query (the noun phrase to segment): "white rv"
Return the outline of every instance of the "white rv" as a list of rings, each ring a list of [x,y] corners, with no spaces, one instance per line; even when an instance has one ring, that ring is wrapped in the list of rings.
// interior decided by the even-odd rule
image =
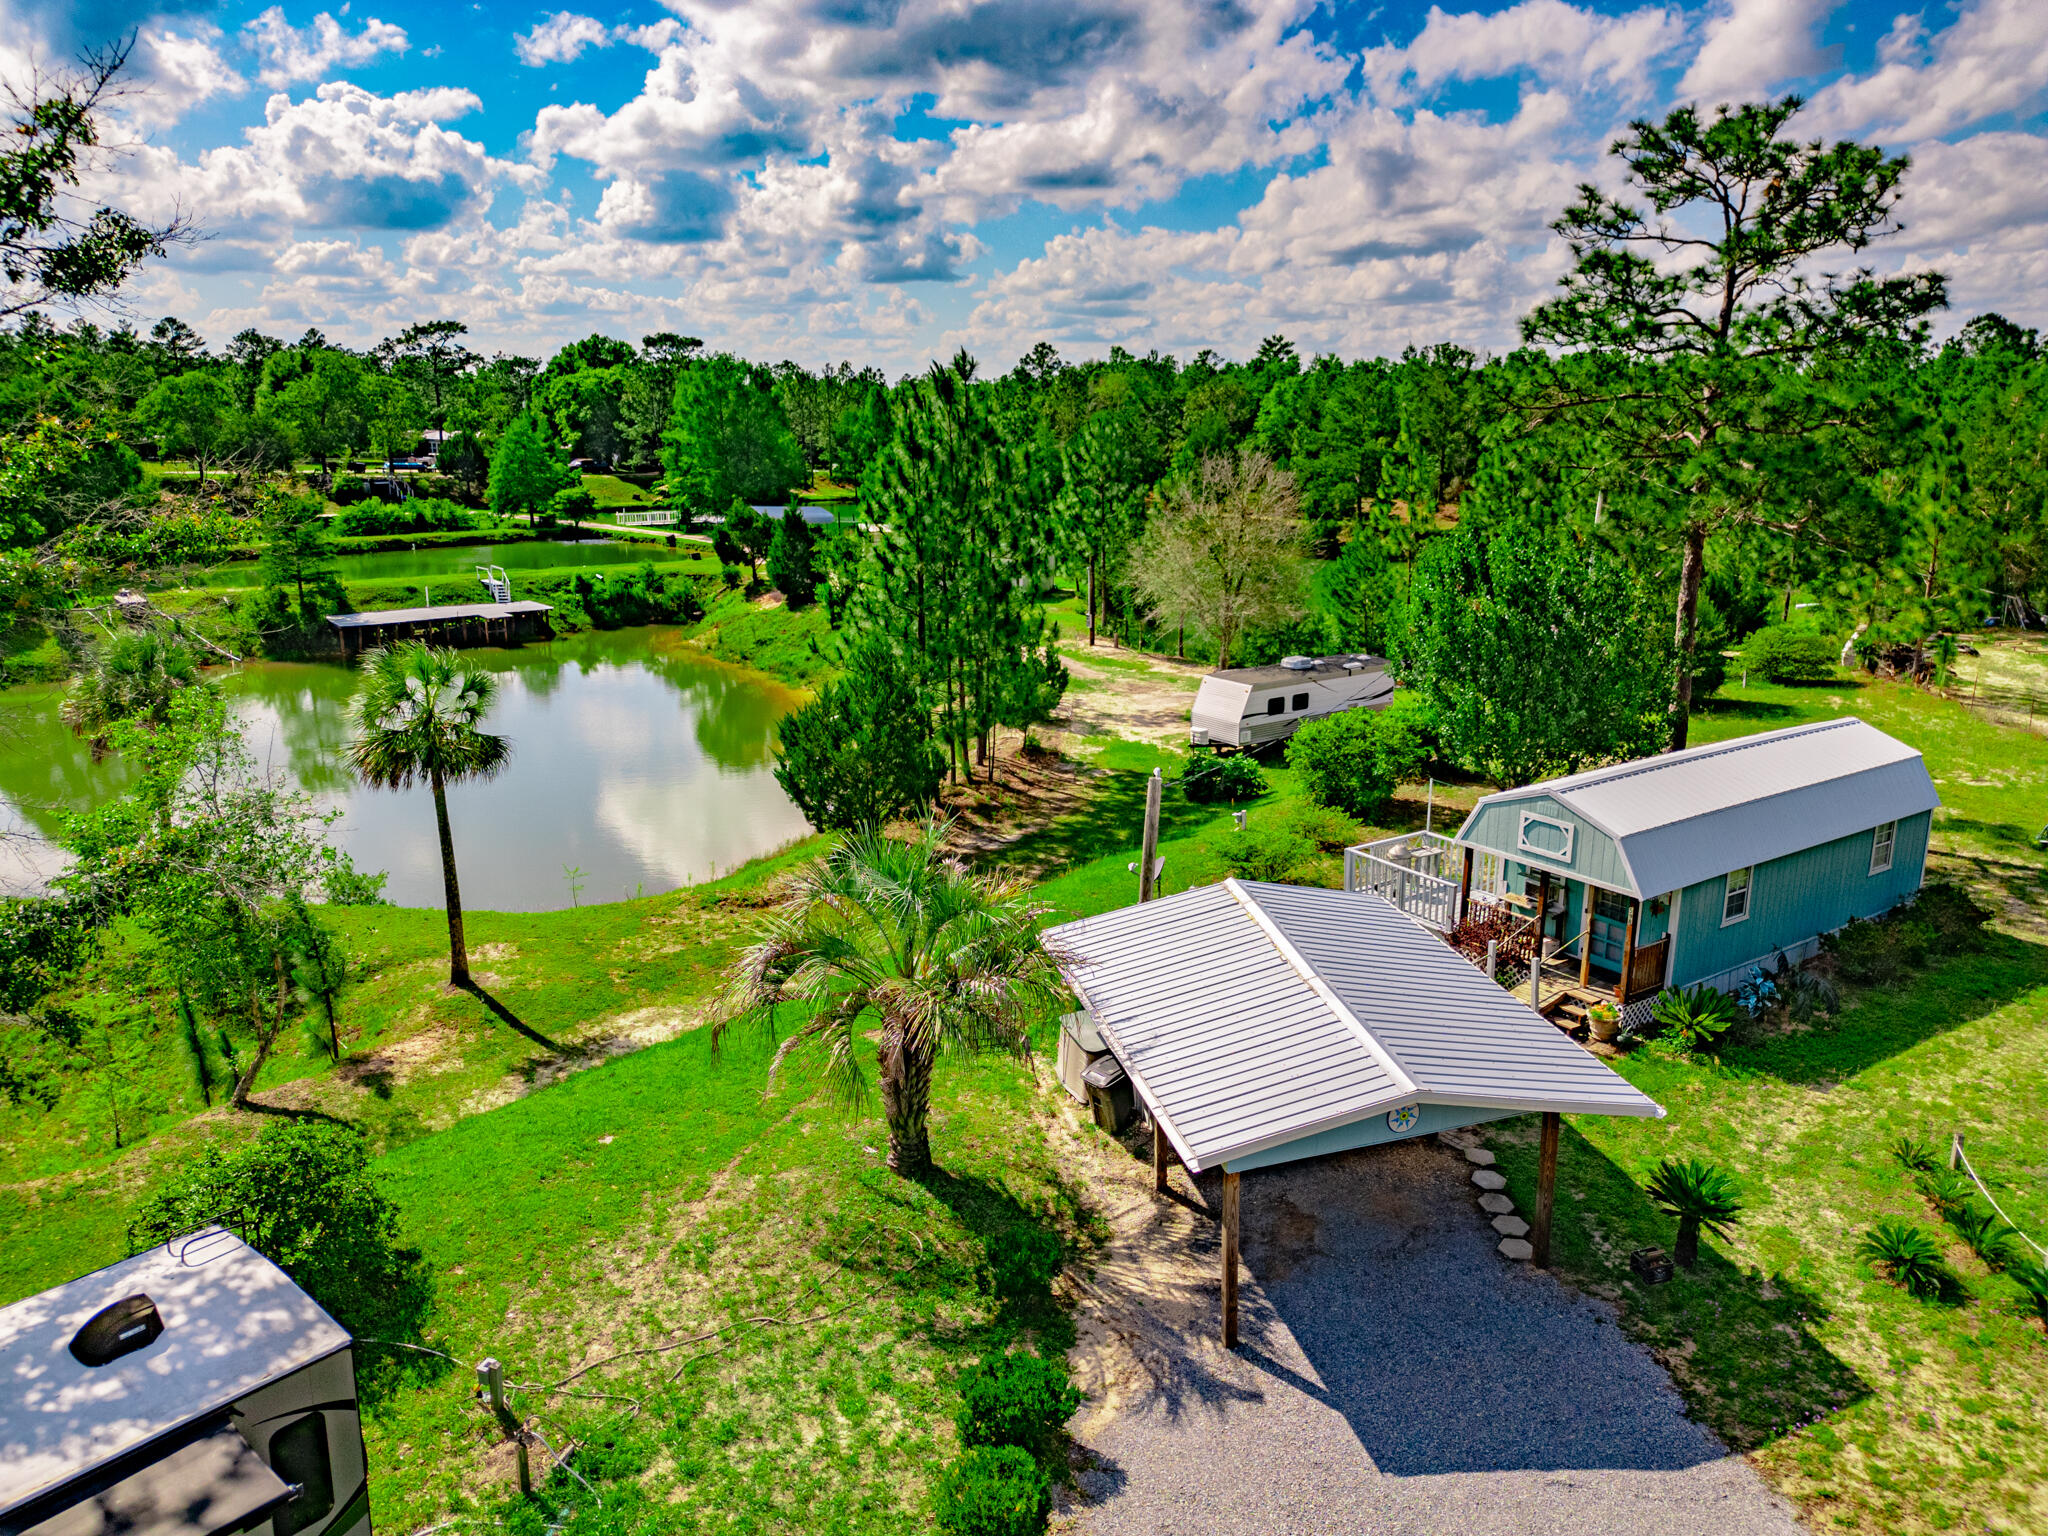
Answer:
[[[0,1309],[0,1531],[9,1536],[112,1536],[116,1531],[164,1536],[370,1536],[367,1466],[357,1407],[350,1336],[284,1273],[232,1233],[214,1226]]]
[[[1219,671],[1204,677],[1192,708],[1191,744],[1246,749],[1288,737],[1304,722],[1347,710],[1384,708],[1393,698],[1395,683],[1384,658],[1358,654],[1321,657],[1288,656],[1276,665]]]

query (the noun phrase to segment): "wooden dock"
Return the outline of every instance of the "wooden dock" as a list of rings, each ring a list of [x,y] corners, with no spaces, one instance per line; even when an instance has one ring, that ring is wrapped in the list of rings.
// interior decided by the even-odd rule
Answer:
[[[529,638],[552,638],[553,631],[547,619],[552,605],[530,601],[382,610],[326,616],[326,623],[333,629],[345,655],[355,655],[373,647],[404,639],[420,639],[447,646],[510,644]]]

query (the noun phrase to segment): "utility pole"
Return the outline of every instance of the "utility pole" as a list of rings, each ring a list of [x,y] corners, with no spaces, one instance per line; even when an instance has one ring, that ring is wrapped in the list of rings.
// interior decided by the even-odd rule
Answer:
[[[1143,903],[1153,899],[1156,893],[1155,882],[1162,866],[1156,857],[1163,787],[1161,772],[1157,767],[1147,781],[1145,814],[1141,848],[1139,901]]]

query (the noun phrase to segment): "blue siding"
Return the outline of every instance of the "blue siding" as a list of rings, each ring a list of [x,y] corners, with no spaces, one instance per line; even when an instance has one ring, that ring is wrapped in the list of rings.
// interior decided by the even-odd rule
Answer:
[[[1534,858],[1554,870],[1613,889],[1626,890],[1630,883],[1614,840],[1547,795],[1533,795],[1506,802],[1486,805],[1477,808],[1458,835],[1460,841],[1520,862]],[[1522,813],[1531,812],[1574,827],[1572,858],[1536,856],[1518,847]]]
[[[1387,1113],[1376,1113],[1362,1120],[1241,1157],[1231,1158],[1223,1165],[1226,1171],[1241,1172],[1402,1139],[1410,1139],[1439,1131],[1511,1117],[1524,1111],[1467,1105],[1420,1104],[1418,1121],[1410,1131],[1396,1133],[1389,1128]]]
[[[1723,927],[1726,875],[1689,885],[1682,894],[1673,981],[1683,986],[1800,944],[1841,926],[1851,918],[1879,916],[1919,888],[1932,815],[1923,813],[1899,822],[1891,869],[1874,877],[1869,871],[1874,831],[1860,832],[1757,866],[1752,877],[1749,918]]]

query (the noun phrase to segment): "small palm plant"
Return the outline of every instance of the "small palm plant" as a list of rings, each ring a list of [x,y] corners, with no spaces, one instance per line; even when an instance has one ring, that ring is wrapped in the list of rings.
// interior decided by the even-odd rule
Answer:
[[[1937,1166],[1919,1173],[1914,1180],[1915,1186],[1946,1220],[1968,1206],[1975,1192],[1972,1182],[1957,1170]]]
[[[1697,1051],[1713,1043],[1737,1022],[1737,1006],[1727,995],[1701,983],[1690,988],[1670,988],[1659,994],[1653,1005],[1653,1018],[1660,1031],[1685,1052]]]
[[[2027,1295],[2029,1303],[2044,1325],[2048,1325],[2048,1264],[2032,1258],[2015,1259],[2006,1267],[2008,1276],[2018,1282]]]
[[[1932,1173],[1938,1166],[1936,1155],[1931,1146],[1909,1135],[1901,1135],[1891,1145],[1891,1154],[1900,1165],[1909,1171],[1919,1173]]]
[[[445,789],[450,782],[487,779],[500,772],[510,759],[510,740],[477,729],[495,701],[496,681],[490,674],[464,667],[455,652],[412,641],[369,651],[363,658],[363,675],[347,713],[355,733],[344,751],[350,766],[361,780],[378,788],[403,789],[423,780],[431,787],[440,844],[450,947],[450,985],[470,984],[461,902]]]
[[[1992,1270],[2007,1269],[2018,1255],[2018,1240],[2016,1232],[1993,1212],[1971,1201],[1947,1216],[1950,1225],[1979,1258]]]
[[[934,818],[909,840],[894,840],[872,830],[847,835],[830,853],[796,874],[761,937],[735,964],[714,1032],[714,1043],[737,1022],[750,1019],[773,1031],[780,1012],[802,1019],[776,1052],[770,1080],[793,1051],[809,1047],[825,1052],[827,1082],[844,1102],[859,1103],[867,1089],[858,1056],[865,1042],[875,1043],[880,1093],[888,1130],[888,1165],[903,1176],[919,1176],[931,1166],[928,1124],[931,1083],[939,1050],[1026,1052],[1030,1025],[1043,1018],[1062,985],[1056,957],[1040,940],[1037,921],[1049,908],[1025,897],[1025,881],[969,872],[942,851],[949,824]]]
[[[1658,1165],[1646,1186],[1646,1193],[1659,1208],[1679,1221],[1672,1257],[1679,1265],[1692,1269],[1697,1264],[1700,1235],[1703,1228],[1725,1241],[1730,1227],[1738,1221],[1743,1207],[1738,1184],[1723,1171],[1698,1159],[1666,1159]]]
[[[1956,1284],[1938,1242],[1922,1228],[1896,1217],[1879,1221],[1857,1242],[1856,1255],[1884,1272],[1889,1279],[1917,1297],[1935,1300]]]

